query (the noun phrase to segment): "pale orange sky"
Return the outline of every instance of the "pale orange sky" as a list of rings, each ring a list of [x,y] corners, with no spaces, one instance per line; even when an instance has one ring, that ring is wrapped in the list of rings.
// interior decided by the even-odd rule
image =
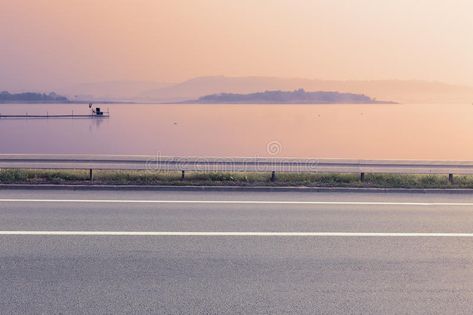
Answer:
[[[237,0],[0,0],[0,89],[54,88],[81,82],[117,80],[178,81],[197,76],[212,75],[244,76],[251,75],[351,80],[364,79],[411,79],[436,80],[459,84],[473,85],[473,1],[466,0]]]

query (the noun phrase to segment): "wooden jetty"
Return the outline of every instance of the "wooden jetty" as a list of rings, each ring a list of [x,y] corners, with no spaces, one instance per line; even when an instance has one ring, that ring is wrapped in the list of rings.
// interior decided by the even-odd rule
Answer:
[[[50,114],[42,115],[31,115],[27,114],[21,115],[6,115],[0,114],[0,119],[5,118],[17,118],[19,119],[42,118],[91,118],[95,119],[108,118],[111,116],[107,113],[102,114],[104,115],[90,114],[64,114],[48,115]]]
[[[52,114],[46,113],[46,115],[41,115],[35,114],[31,115],[27,113],[25,114],[21,114],[9,115],[11,114],[4,115],[0,113],[0,119],[4,118],[21,119],[38,119],[71,118],[75,119],[84,118],[100,119],[105,118],[109,118],[110,116],[109,111],[105,112],[101,111],[99,107],[92,109],[90,114],[74,114],[73,110],[71,114]],[[92,104],[89,104],[89,108],[92,108]]]

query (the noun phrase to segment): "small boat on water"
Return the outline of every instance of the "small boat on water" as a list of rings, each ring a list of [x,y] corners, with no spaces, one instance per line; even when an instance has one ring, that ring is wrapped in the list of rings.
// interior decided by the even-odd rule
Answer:
[[[94,118],[92,119],[101,118],[109,118],[110,114],[108,110],[106,112],[102,111],[100,107],[93,108],[93,104],[91,102],[88,107],[92,110],[90,114],[74,114],[73,110],[71,114],[52,114],[46,113],[46,115],[42,115],[34,114],[32,115],[27,113],[22,115],[23,114],[18,114],[13,115],[9,114],[8,115],[4,115],[0,113],[0,119],[5,118],[27,119],[34,118],[48,118],[46,119],[53,118]]]

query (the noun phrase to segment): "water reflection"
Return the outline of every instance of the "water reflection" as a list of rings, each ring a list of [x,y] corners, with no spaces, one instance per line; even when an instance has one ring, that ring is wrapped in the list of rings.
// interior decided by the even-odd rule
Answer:
[[[473,136],[473,105],[417,105],[413,104],[397,105],[159,105],[117,104],[110,106],[111,117],[107,119],[54,119],[0,120],[0,153],[51,153],[156,154],[174,156],[294,157],[382,159],[440,159],[473,160],[473,148],[469,145]],[[16,104],[12,105],[0,105],[0,112],[5,114],[26,112],[31,113],[64,113],[72,110],[76,113],[88,113],[87,105],[33,105]],[[278,143],[277,147],[268,150],[269,143]]]

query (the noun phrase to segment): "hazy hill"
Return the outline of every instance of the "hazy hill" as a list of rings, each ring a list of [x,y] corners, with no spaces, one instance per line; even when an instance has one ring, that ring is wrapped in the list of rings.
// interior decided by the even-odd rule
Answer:
[[[274,90],[294,90],[300,88],[313,91],[336,91],[369,95],[377,99],[386,99],[404,103],[473,103],[473,87],[452,85],[439,82],[391,80],[375,81],[336,81],[301,79],[291,79],[264,77],[232,77],[216,76],[214,77],[199,77],[180,83],[146,91],[137,96],[137,99],[148,101],[181,101],[198,98],[204,95],[223,93],[255,93],[259,91]]]
[[[61,88],[58,91],[63,94],[67,95],[71,100],[76,100],[81,101],[85,100],[89,101],[98,100],[125,101],[136,101],[144,91],[160,89],[169,86],[169,83],[165,83],[150,81],[107,81],[103,82],[89,82]]]
[[[344,103],[371,104],[390,103],[388,102],[378,101],[362,94],[344,93],[323,91],[313,92],[307,92],[302,89],[292,91],[268,91],[255,93],[243,94],[227,93],[213,94],[201,97],[196,100],[190,101],[190,103],[209,104],[339,104]]]
[[[224,93],[238,93],[242,94],[255,93],[262,91],[281,90],[290,91],[301,88],[310,91],[338,91],[344,93],[364,94],[377,99],[390,100],[402,103],[473,103],[473,87],[452,85],[439,82],[417,81],[388,80],[368,81],[338,81],[289,78],[257,77],[236,77],[212,76],[210,77],[199,77],[179,83],[167,83],[147,81],[118,81],[85,83],[58,89],[59,94],[65,95],[72,101],[96,100],[151,102],[176,102],[196,99],[205,95]]]

